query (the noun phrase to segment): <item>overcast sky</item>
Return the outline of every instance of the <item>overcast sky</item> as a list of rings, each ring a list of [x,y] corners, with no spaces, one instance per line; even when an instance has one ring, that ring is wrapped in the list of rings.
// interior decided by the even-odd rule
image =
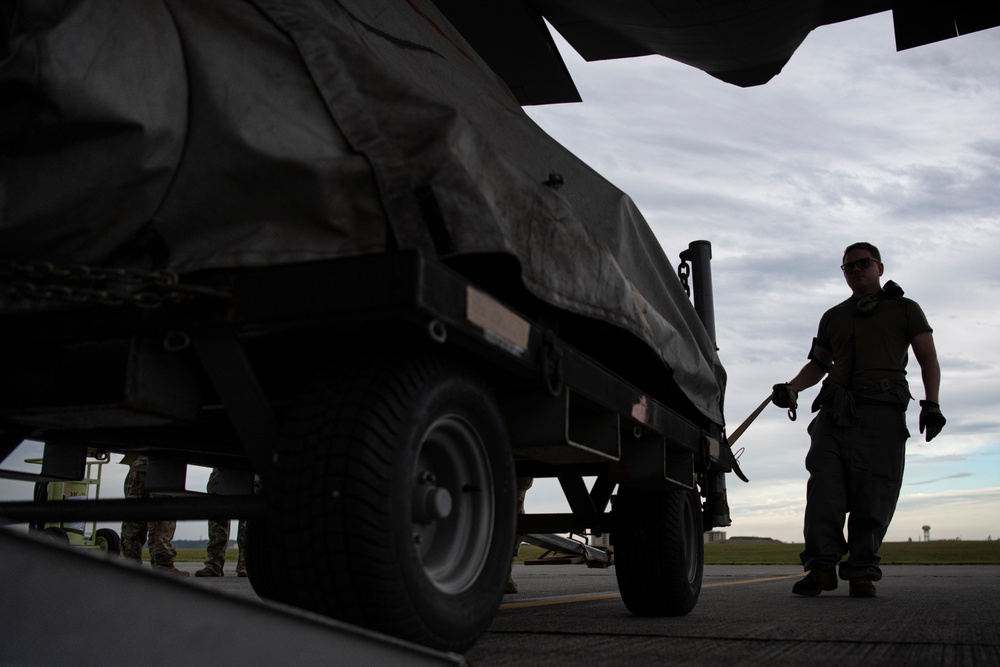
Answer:
[[[659,56],[588,64],[555,37],[584,101],[580,104],[527,108],[538,124],[635,200],[670,257],[675,259],[691,240],[706,239],[713,243],[718,346],[729,377],[725,411],[731,433],[769,393],[772,384],[790,379],[804,362],[821,313],[849,295],[838,267],[844,245],[866,239],[881,248],[888,278],[921,304],[934,328],[943,374],[941,405],[949,424],[931,444],[918,437],[915,403],[907,416],[911,431],[902,494],[887,540],[920,539],[922,525],[931,525],[931,538],[1000,539],[1000,355],[1000,255],[1000,30],[994,29],[897,54],[889,13],[815,30],[776,78],[761,88],[741,89]],[[740,439],[741,464],[751,483],[728,476],[733,523],[726,533],[800,541],[806,477],[804,463],[812,389],[801,396],[798,422],[790,423],[783,410],[770,406]],[[528,511],[563,511],[558,483],[540,480],[528,495]],[[120,498],[124,466],[110,465],[101,495]],[[180,524],[176,538],[193,540],[207,535],[204,521]],[[30,498],[30,485],[0,480],[0,496]],[[190,468],[188,489],[204,490],[209,470]],[[916,399],[924,398],[918,368],[911,362],[911,390]],[[26,445],[15,459],[35,453]]]

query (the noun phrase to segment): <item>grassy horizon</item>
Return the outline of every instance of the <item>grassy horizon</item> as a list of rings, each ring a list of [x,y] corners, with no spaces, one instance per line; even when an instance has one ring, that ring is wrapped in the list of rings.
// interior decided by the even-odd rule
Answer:
[[[1000,541],[941,541],[924,542],[884,542],[879,552],[882,564],[940,564],[955,565],[1000,564]],[[723,565],[758,565],[767,564],[800,566],[799,554],[805,546],[801,543],[723,543],[705,544],[705,563]]]
[[[1000,564],[1000,540],[991,541],[885,542],[880,550],[883,564],[971,565],[980,564]],[[801,543],[763,542],[732,542],[705,544],[705,565],[785,565],[800,566],[799,554],[805,546]],[[515,563],[538,558],[544,553],[543,549],[530,545],[522,545]]]
[[[1000,564],[1000,540],[990,541],[941,541],[924,542],[885,542],[879,551],[884,565],[899,564],[958,565]],[[800,565],[799,555],[804,545],[800,543],[764,542],[759,543],[733,541],[705,544],[705,565]],[[204,548],[177,549],[177,562],[203,562],[207,556]],[[526,560],[537,559],[544,553],[544,549],[530,545],[522,545],[514,562],[520,564]],[[236,563],[238,556],[237,548],[227,549],[226,563]],[[148,561],[148,551],[143,558]]]

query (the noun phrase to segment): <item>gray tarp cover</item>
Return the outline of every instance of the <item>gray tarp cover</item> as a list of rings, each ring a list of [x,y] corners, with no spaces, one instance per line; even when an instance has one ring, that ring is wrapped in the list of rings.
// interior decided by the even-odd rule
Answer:
[[[518,258],[527,289],[553,306],[624,327],[659,352],[680,388],[707,417],[720,424],[725,377],[714,348],[658,242],[631,200],[540,130],[522,111],[508,90],[428,0],[260,0],[221,2],[198,0],[20,1],[8,52],[0,70],[0,258],[169,269],[180,273],[209,268],[269,266],[384,251],[389,228],[400,247],[436,252],[414,192],[431,187],[457,254],[505,253]],[[558,190],[543,184],[552,171],[562,175],[566,184]]]

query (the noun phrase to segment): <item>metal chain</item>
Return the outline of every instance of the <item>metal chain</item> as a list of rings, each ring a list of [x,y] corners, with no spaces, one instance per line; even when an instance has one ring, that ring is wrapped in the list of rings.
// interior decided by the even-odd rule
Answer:
[[[178,289],[178,276],[172,272],[161,271],[157,272],[129,269],[94,267],[76,264],[70,265],[59,265],[49,262],[20,262],[0,258],[0,294],[16,300],[39,301],[51,301],[112,306],[132,305],[144,309],[156,308],[168,301],[177,301],[192,297],[188,290]],[[111,289],[117,285],[120,289]]]
[[[33,278],[53,278],[78,282],[104,282],[139,283],[165,287],[169,287],[178,284],[178,275],[168,271],[147,271],[132,269],[93,267],[77,264],[59,265],[49,262],[20,262],[0,258],[0,276],[21,276]]]
[[[684,289],[685,293],[689,299],[691,295],[689,282],[690,270],[690,266],[687,262],[683,261],[678,265],[678,277]]]

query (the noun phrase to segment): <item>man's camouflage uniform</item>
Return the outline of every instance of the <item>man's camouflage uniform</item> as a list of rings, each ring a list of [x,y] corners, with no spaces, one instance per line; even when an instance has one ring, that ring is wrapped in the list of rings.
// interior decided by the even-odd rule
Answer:
[[[182,573],[174,567],[176,551],[171,542],[176,528],[176,520],[167,521],[135,522],[126,521],[122,523],[121,536],[122,554],[124,558],[142,564],[142,546],[148,541],[151,565],[155,568],[163,568],[175,573]],[[149,498],[145,485],[148,457],[140,456],[132,462],[124,483],[124,493],[126,498]]]
[[[209,520],[208,525],[209,539],[207,547],[207,557],[205,561],[205,567],[196,572],[196,576],[223,576],[223,571],[230,535],[230,520]],[[246,576],[245,547],[246,519],[240,519],[238,526],[237,540],[238,552],[237,572],[238,576]],[[207,484],[207,493],[214,494],[217,490],[219,473],[218,469],[213,469]],[[254,485],[254,494],[260,493],[261,488],[260,480],[255,476]]]

